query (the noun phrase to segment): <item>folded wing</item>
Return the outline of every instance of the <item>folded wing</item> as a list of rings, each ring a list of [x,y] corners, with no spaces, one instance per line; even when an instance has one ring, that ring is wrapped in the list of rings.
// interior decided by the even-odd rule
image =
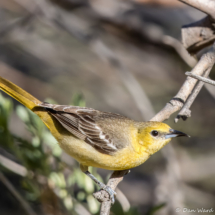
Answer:
[[[114,145],[113,141],[108,134],[105,133],[102,129],[96,122],[94,119],[99,113],[100,112],[93,109],[81,107],[61,105],[54,105],[46,103],[42,103],[44,104],[39,105],[47,109],[52,116],[59,121],[63,127],[71,133],[78,138],[83,140],[90,145],[100,152],[106,154],[110,154],[110,155],[117,151],[117,147]]]

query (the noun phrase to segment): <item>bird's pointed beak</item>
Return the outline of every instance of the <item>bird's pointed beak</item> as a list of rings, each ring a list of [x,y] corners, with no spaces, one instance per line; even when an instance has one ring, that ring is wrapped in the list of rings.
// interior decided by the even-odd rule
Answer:
[[[190,136],[182,132],[172,129],[168,130],[171,132],[165,135],[165,139],[174,138],[174,137],[183,136],[190,137]]]

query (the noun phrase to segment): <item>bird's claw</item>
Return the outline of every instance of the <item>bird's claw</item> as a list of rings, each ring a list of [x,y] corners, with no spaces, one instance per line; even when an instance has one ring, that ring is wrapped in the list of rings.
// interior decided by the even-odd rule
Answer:
[[[102,189],[106,191],[110,196],[111,203],[114,204],[115,202],[115,198],[116,192],[110,187],[105,185]]]

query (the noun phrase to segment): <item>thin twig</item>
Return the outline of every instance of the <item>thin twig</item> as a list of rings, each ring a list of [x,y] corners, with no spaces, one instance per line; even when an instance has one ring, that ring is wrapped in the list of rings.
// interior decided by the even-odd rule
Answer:
[[[28,171],[27,170],[24,166],[22,166],[19,164],[18,164],[11,160],[1,155],[0,156],[0,165],[1,165],[13,172],[17,174],[22,176],[23,177],[27,176]]]
[[[0,172],[0,180],[10,191],[19,202],[28,215],[37,215],[30,206],[25,200],[18,192],[15,188],[3,174],[4,173]]]
[[[191,112],[190,108],[192,104],[196,98],[202,88],[204,84],[204,82],[200,81],[199,81],[197,85],[195,87],[193,91],[187,100],[183,107],[180,111],[175,119],[176,124],[181,117],[184,121],[185,120],[189,117],[191,117]],[[209,74],[212,68],[213,67],[209,68],[208,68],[204,75],[206,77],[208,77]],[[191,74],[190,76],[192,76]]]
[[[185,63],[191,67],[194,67],[196,65],[197,61],[196,59],[189,54],[185,48],[181,43],[181,42],[176,39],[172,37],[167,35],[163,35],[160,39],[163,43],[172,47],[173,47],[178,54],[184,61]]]
[[[186,72],[185,75],[198,79],[200,81],[204,82],[208,84],[214,85],[215,87],[215,81],[208,78],[193,74],[190,72]]]
[[[191,112],[190,108],[192,104],[196,98],[198,94],[202,88],[204,84],[204,83],[200,81],[199,83],[198,81],[198,83],[193,90],[193,91],[187,100],[183,107],[180,111],[175,119],[176,124],[181,117],[184,121],[185,120],[189,117],[191,117]],[[211,69],[208,69],[205,74],[206,78],[210,72]]]
[[[109,215],[111,206],[111,201],[109,195],[106,191],[102,190],[101,190],[97,192],[92,195],[99,201],[102,202],[101,208],[100,215]],[[111,187],[114,191],[115,190],[117,186],[123,179],[124,175],[126,175],[128,172],[128,170],[123,170],[125,171],[114,171],[109,180],[108,181],[107,186]]]
[[[163,121],[167,119],[175,112],[181,109],[182,107],[193,90],[197,82],[197,80],[190,77],[187,77],[187,78],[177,94],[177,95],[172,98],[166,105],[162,110],[153,117],[152,121]],[[210,50],[201,57],[201,58],[194,68],[190,71],[194,74],[199,75],[203,75],[206,70],[207,70],[213,66],[215,61],[215,43]]]

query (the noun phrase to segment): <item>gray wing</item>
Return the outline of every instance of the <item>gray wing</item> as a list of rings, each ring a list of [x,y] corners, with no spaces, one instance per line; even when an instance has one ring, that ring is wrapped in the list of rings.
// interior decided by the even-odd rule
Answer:
[[[99,111],[93,110],[95,109],[81,107],[62,105],[56,105],[45,103],[41,103],[43,104],[39,105],[47,109],[52,116],[55,117],[62,126],[71,133],[78,138],[83,140],[90,145],[100,152],[106,154],[112,154],[117,151],[117,147],[113,144],[113,140],[111,139],[109,135],[103,132],[101,127],[98,125],[94,119],[95,118],[99,115]]]

